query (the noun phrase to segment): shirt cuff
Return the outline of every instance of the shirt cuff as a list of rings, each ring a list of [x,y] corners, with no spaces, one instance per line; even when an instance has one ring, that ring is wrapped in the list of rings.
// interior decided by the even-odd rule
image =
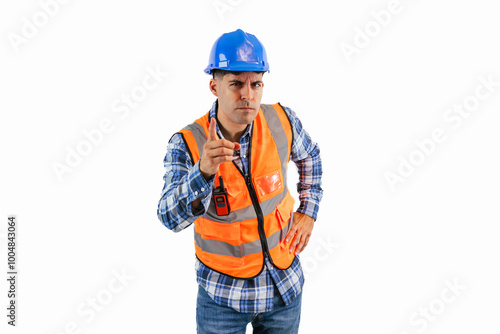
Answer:
[[[318,209],[319,211],[319,205],[313,201],[309,201],[305,200],[301,202],[299,208],[298,207],[297,212],[307,215],[311,217],[315,220],[317,219]]]
[[[193,210],[187,210],[194,216],[199,216],[204,214],[208,208],[210,201],[211,194],[215,175],[211,176],[208,181],[202,176],[199,166],[199,160],[189,172],[188,180],[189,192],[188,199],[188,203],[191,203],[200,197],[201,201],[199,206]]]

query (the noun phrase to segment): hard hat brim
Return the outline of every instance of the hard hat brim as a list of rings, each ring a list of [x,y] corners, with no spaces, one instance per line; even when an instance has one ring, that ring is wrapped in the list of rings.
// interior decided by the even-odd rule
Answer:
[[[269,64],[254,62],[256,63],[240,62],[233,62],[226,61],[222,62],[219,62],[218,66],[214,66],[211,64],[205,68],[204,73],[211,74],[213,69],[218,69],[228,71],[239,71],[243,72],[245,71],[266,72],[270,72],[269,68]]]

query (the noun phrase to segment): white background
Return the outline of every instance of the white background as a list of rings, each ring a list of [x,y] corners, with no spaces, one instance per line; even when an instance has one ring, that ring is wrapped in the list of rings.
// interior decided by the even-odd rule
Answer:
[[[191,228],[176,235],[162,225],[155,214],[163,183],[163,160],[169,136],[207,111],[215,99],[208,89],[209,76],[203,73],[213,41],[223,33],[240,28],[257,36],[266,47],[272,72],[266,74],[263,103],[280,102],[294,110],[322,151],[324,196],[311,241],[302,255],[306,276],[300,333],[498,333],[500,286],[498,227],[500,190],[499,127],[500,86],[480,89],[487,97],[458,125],[443,118],[454,104],[472,101],[481,77],[500,82],[499,11],[490,0],[458,1],[402,0],[390,18],[379,13],[390,6],[390,1],[252,1],[248,0],[162,1],[67,1],[49,18],[40,5],[49,0],[4,1],[0,6],[1,162],[0,234],[2,270],[6,276],[6,231],[8,215],[18,215],[18,327],[7,326],[7,280],[0,279],[1,333],[194,333],[196,288]],[[70,150],[87,141],[83,133],[96,129],[105,118],[114,125],[79,163],[59,179],[52,165],[65,163]],[[141,85],[149,67],[169,73],[126,117],[113,111],[112,105]],[[419,163],[392,190],[384,174],[397,172],[402,160],[411,158]],[[435,145],[425,156],[414,142],[429,139],[438,127],[446,132],[446,140]],[[16,47],[12,36],[28,32],[27,23],[37,21],[38,29]],[[357,43],[358,51],[347,58],[340,47]],[[123,271],[128,278],[122,284],[113,277]],[[97,299],[99,311],[91,311],[91,299]],[[446,286],[458,283],[455,294]],[[359,34],[369,28],[368,40]]]

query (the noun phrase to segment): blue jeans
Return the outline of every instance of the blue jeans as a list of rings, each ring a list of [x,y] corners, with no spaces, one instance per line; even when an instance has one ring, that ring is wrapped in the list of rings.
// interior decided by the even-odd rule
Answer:
[[[218,305],[211,298],[203,288],[199,286],[198,290],[196,314],[197,328],[197,334],[245,334],[247,324],[251,322],[254,330],[253,334],[297,334],[300,322],[301,302],[302,292],[288,305],[285,305],[276,287],[273,299],[274,309],[268,312],[255,314],[251,313],[241,313],[231,308]]]

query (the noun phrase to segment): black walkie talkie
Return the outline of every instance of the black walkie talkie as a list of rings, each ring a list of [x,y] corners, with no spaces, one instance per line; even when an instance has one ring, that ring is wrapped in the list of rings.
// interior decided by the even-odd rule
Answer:
[[[216,210],[217,215],[222,216],[229,215],[230,211],[230,208],[227,196],[227,192],[225,188],[224,187],[222,176],[219,176],[219,187],[215,188],[213,192],[213,198]]]

